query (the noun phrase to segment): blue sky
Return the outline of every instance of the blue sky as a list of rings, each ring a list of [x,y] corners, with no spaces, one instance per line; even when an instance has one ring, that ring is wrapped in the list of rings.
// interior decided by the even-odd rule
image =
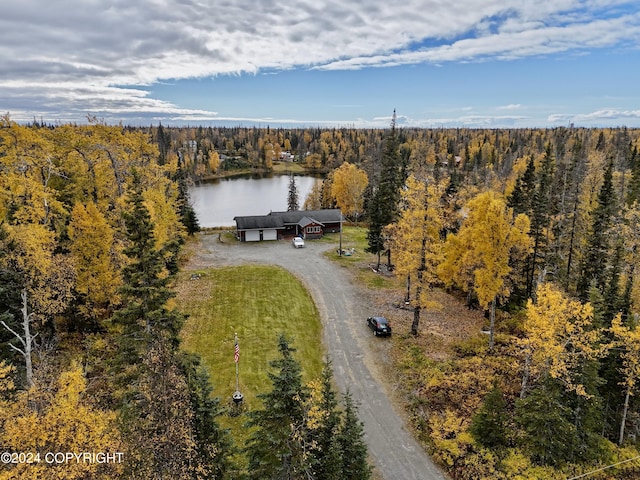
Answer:
[[[129,0],[23,0],[3,7],[0,25],[0,109],[16,121],[83,122],[92,114],[109,123],[183,125],[337,126],[386,127],[394,107],[401,125],[423,127],[549,127],[561,125],[640,127],[640,3],[635,0],[460,0],[451,3],[434,0],[407,0],[395,6],[384,0],[287,0]]]

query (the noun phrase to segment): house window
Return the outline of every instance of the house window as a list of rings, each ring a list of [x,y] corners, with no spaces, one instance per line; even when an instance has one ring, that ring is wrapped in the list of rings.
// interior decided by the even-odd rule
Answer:
[[[307,234],[308,233],[320,233],[321,231],[321,227],[319,226],[308,226],[310,227],[306,227]]]

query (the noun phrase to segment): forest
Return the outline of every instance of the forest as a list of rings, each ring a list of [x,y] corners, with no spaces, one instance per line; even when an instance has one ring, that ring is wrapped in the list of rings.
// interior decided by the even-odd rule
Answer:
[[[32,478],[36,468],[58,469],[57,478],[243,478],[228,459],[237,446],[216,421],[223,409],[198,358],[180,350],[179,332],[184,319],[171,291],[185,242],[200,229],[187,199],[189,182],[241,172],[269,172],[279,164],[325,174],[325,178],[303,203],[306,209],[339,207],[351,223],[367,226],[368,251],[378,266],[406,284],[405,301],[413,311],[412,334],[396,339],[403,388],[408,392],[411,423],[435,460],[455,478],[564,479],[603,469],[589,478],[636,478],[640,469],[637,438],[640,428],[640,406],[636,398],[640,366],[640,330],[636,330],[640,308],[640,131],[626,128],[480,129],[409,129],[391,124],[388,129],[295,129],[151,126],[146,128],[105,125],[95,119],[88,125],[18,125],[5,116],[0,122],[0,364],[0,442],[4,451],[47,450],[52,444],[71,452],[90,444],[103,451],[126,452],[127,463],[63,465],[0,464],[0,478]],[[337,405],[328,364],[319,393],[311,396],[283,336],[278,347],[282,357],[274,361],[274,390],[263,398],[295,392],[282,412],[255,411],[251,425],[261,432],[247,448],[252,470],[262,469],[262,478],[370,478],[360,427],[351,404]],[[457,344],[446,359],[435,359],[415,344],[423,312],[437,307],[432,292],[442,290],[486,315],[486,331]],[[293,440],[275,427],[274,417],[289,414],[302,428]],[[267,453],[287,444],[287,454],[275,459]],[[310,427],[309,412],[323,412]],[[346,466],[344,458],[360,460]]]

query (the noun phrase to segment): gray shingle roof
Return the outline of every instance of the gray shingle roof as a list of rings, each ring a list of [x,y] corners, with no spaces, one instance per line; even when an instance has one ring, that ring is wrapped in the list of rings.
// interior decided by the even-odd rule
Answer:
[[[239,216],[233,217],[238,229],[241,230],[261,229],[268,228],[282,228],[284,225],[282,218],[278,217],[271,217],[267,215],[263,215],[261,216]]]
[[[337,223],[341,221],[340,209],[326,209],[324,210],[290,211],[284,212],[270,212],[269,214],[260,216],[238,216],[234,217],[238,230],[262,229],[267,228],[281,228],[288,224],[290,225],[297,224],[303,226],[312,223],[318,223],[322,225],[329,223]]]
[[[322,210],[309,210],[285,212],[271,212],[268,216],[281,216],[285,224],[294,224],[299,222],[305,216],[315,220],[323,224],[326,223],[335,223],[340,222],[340,209],[324,209]]]

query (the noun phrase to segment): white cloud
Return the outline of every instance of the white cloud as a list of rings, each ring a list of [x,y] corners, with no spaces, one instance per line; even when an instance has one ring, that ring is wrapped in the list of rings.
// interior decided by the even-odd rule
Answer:
[[[243,0],[142,0],[133,2],[126,0],[87,1],[83,0],[23,0],[4,4],[0,24],[0,111],[35,112],[103,113],[114,118],[132,118],[166,114],[186,118],[218,118],[215,112],[191,110],[151,98],[143,87],[161,81],[296,68],[315,68],[332,70],[425,63],[435,64],[492,59],[509,59],[559,52],[624,45],[640,45],[640,14],[627,12],[636,9],[634,0],[460,0],[451,3],[434,0],[408,0],[401,3],[376,0],[345,2],[341,0],[295,0],[290,2]],[[600,12],[611,12],[599,20]]]
[[[590,126],[617,125],[624,125],[630,120],[636,120],[640,119],[640,110],[628,110],[604,109],[584,114],[554,114],[549,116],[547,120],[552,124],[566,124],[571,123]]]

